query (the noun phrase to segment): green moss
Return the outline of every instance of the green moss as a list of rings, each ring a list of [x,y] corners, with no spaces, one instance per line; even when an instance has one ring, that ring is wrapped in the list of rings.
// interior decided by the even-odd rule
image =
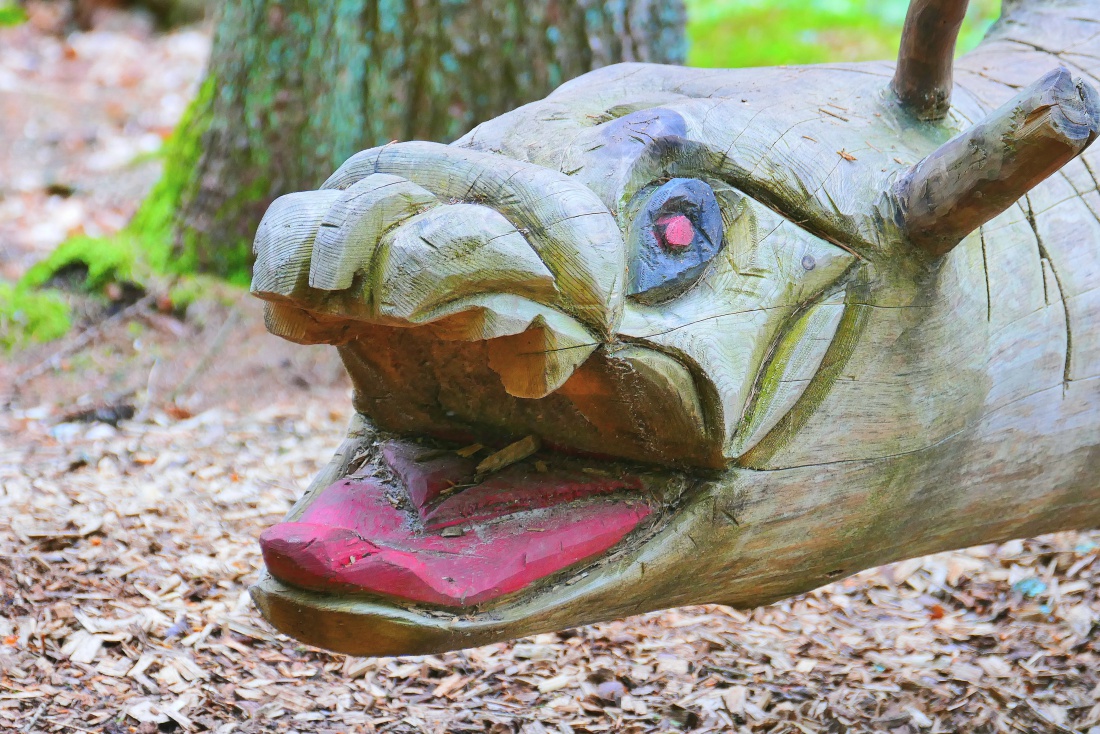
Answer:
[[[909,0],[688,0],[689,65],[716,68],[887,59],[896,55],[901,30]],[[958,45],[959,52],[964,52],[977,44],[1000,11],[1000,0],[976,0],[971,3]]]
[[[69,328],[68,308],[55,291],[38,291],[59,276],[82,275],[84,289],[100,293],[109,283],[132,283],[146,290],[163,289],[170,279],[169,297],[177,309],[185,309],[196,300],[223,292],[216,278],[193,275],[199,263],[199,245],[195,233],[186,231],[180,242],[173,241],[176,213],[197,184],[191,174],[199,159],[203,135],[210,122],[210,105],[215,89],[214,80],[207,79],[173,135],[158,155],[166,159],[163,173],[127,227],[113,235],[98,238],[78,236],[64,242],[44,260],[33,266],[15,286],[5,286],[0,295],[0,345],[8,347],[31,340],[46,340],[62,336]],[[231,283],[247,285],[250,278],[250,242],[240,242],[228,248],[220,247],[218,274],[227,276]]]
[[[0,282],[0,348],[7,350],[24,345],[33,341],[42,342],[56,339],[67,333],[71,326],[69,306],[58,292],[50,290],[40,291],[5,282]]]
[[[27,20],[27,15],[22,6],[14,2],[7,0],[0,0],[0,28],[20,25]]]
[[[198,278],[187,278],[179,281],[169,290],[169,299],[174,310],[183,311],[193,303],[201,298],[205,293],[206,289],[206,285],[205,281]]]
[[[113,235],[96,238],[81,236],[67,240],[44,260],[31,268],[19,283],[26,289],[42,287],[60,273],[77,266],[87,271],[84,287],[91,291],[98,291],[111,282],[130,282],[147,289],[154,277],[182,275],[194,272],[197,262],[195,242],[186,239],[178,249],[173,241],[175,216],[192,182],[190,174],[201,152],[201,139],[207,125],[209,105],[215,84],[207,79],[174,133],[159,155],[165,157],[165,170],[126,228]],[[225,272],[241,280],[238,270],[247,270],[247,252],[244,258],[235,257],[232,262],[236,269]]]
[[[251,235],[247,237],[239,237],[233,242],[223,242],[214,252],[218,260],[212,271],[220,274],[236,285],[247,285],[251,282],[253,240]],[[227,201],[218,213],[219,217],[242,208],[254,208],[257,202],[267,199],[271,186],[267,178],[256,178],[236,196]],[[266,170],[270,167],[265,165],[261,170]]]
[[[174,274],[192,273],[199,269],[217,274],[239,285],[248,283],[251,276],[251,238],[242,237],[232,242],[218,242],[214,248],[202,241],[199,233],[186,227],[177,227],[176,216],[199,184],[193,177],[203,151],[201,143],[211,123],[216,81],[208,76],[163,151],[165,167],[160,178],[144,201],[125,232],[137,239],[155,271]],[[226,202],[217,216],[253,205],[267,196],[270,184],[265,179],[252,182],[231,200]]]
[[[197,260],[196,249],[193,242],[185,241],[177,251],[173,238],[175,216],[194,183],[192,175],[202,153],[202,139],[210,123],[210,112],[216,84],[214,79],[208,77],[201,86],[195,98],[164,148],[165,167],[159,179],[142,204],[125,231],[139,242],[153,269],[162,272],[183,273],[194,272]]]
[[[20,286],[26,288],[38,288],[45,285],[58,274],[75,266],[87,270],[84,286],[91,290],[98,290],[109,283],[124,281],[139,283],[143,281],[144,270],[148,270],[138,243],[124,233],[109,237],[95,238],[84,236],[75,237],[63,243],[44,260],[33,266],[20,281]]]
[[[756,400],[756,410],[766,410],[778,392],[791,359],[795,356],[797,349],[813,318],[813,309],[809,309],[800,315],[778,346],[764,374],[759,394]],[[755,415],[751,417],[755,421]]]

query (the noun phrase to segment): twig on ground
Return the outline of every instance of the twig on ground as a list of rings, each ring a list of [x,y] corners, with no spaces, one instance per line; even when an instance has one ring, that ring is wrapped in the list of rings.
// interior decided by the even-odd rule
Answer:
[[[155,399],[154,389],[156,380],[161,364],[161,359],[157,357],[150,369],[146,382],[146,390],[145,397],[140,407],[134,417],[136,421],[141,422],[145,420],[151,407],[155,404],[154,397]]]
[[[74,724],[66,722],[62,722],[54,719],[48,718],[42,719],[54,726],[62,727],[73,730],[87,733],[88,734],[99,734],[92,730],[84,728]]]
[[[1044,712],[1029,698],[1017,695],[1017,697],[1034,717],[1053,730],[1061,734],[1082,734],[1079,730],[1065,726],[1053,720]]]
[[[22,729],[24,733],[32,731],[41,716],[48,706],[48,702],[42,702],[39,706],[28,722]]]

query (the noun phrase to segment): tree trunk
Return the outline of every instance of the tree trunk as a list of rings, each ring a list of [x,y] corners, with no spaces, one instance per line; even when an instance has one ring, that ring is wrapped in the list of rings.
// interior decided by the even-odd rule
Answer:
[[[619,61],[682,62],[685,53],[683,0],[553,0],[536,4],[512,0],[479,0],[459,3],[440,0],[340,0],[247,0],[222,3],[206,80],[170,146],[166,171],[133,222],[134,231],[151,243],[169,244],[178,269],[198,269],[232,276],[246,275],[255,228],[270,201],[287,192],[317,187],[339,163],[358,150],[390,141],[414,138],[449,141],[484,120],[542,96],[561,83],[593,68]]]

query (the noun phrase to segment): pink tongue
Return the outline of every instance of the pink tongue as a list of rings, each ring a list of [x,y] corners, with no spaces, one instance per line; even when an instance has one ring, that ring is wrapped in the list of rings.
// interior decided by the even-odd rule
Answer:
[[[572,470],[541,474],[521,465],[510,467],[480,484],[440,498],[448,488],[472,483],[474,461],[449,453],[433,456],[415,445],[392,442],[384,447],[384,457],[405,485],[425,531],[413,531],[411,515],[386,499],[384,485],[373,478],[340,480],[322,491],[296,522],[281,523],[265,531],[260,537],[265,563],[275,577],[292,585],[324,592],[372,592],[414,601],[450,606],[477,604],[515,591],[575,563],[602,554],[638,525],[652,510],[642,500],[592,499],[613,492],[642,489],[638,477],[593,477]],[[466,529],[463,535],[443,537],[441,529],[458,526]]]

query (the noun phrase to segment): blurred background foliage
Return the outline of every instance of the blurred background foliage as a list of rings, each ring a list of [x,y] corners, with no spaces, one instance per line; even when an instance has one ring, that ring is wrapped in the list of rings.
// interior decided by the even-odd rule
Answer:
[[[885,59],[891,59],[896,55],[908,0],[687,0],[689,42],[688,65],[717,68]],[[976,45],[1000,12],[1001,0],[972,0],[959,41],[958,50],[961,54]]]
[[[22,23],[27,20],[27,14],[21,5],[12,0],[0,0],[0,28],[7,26],[14,26]]]

